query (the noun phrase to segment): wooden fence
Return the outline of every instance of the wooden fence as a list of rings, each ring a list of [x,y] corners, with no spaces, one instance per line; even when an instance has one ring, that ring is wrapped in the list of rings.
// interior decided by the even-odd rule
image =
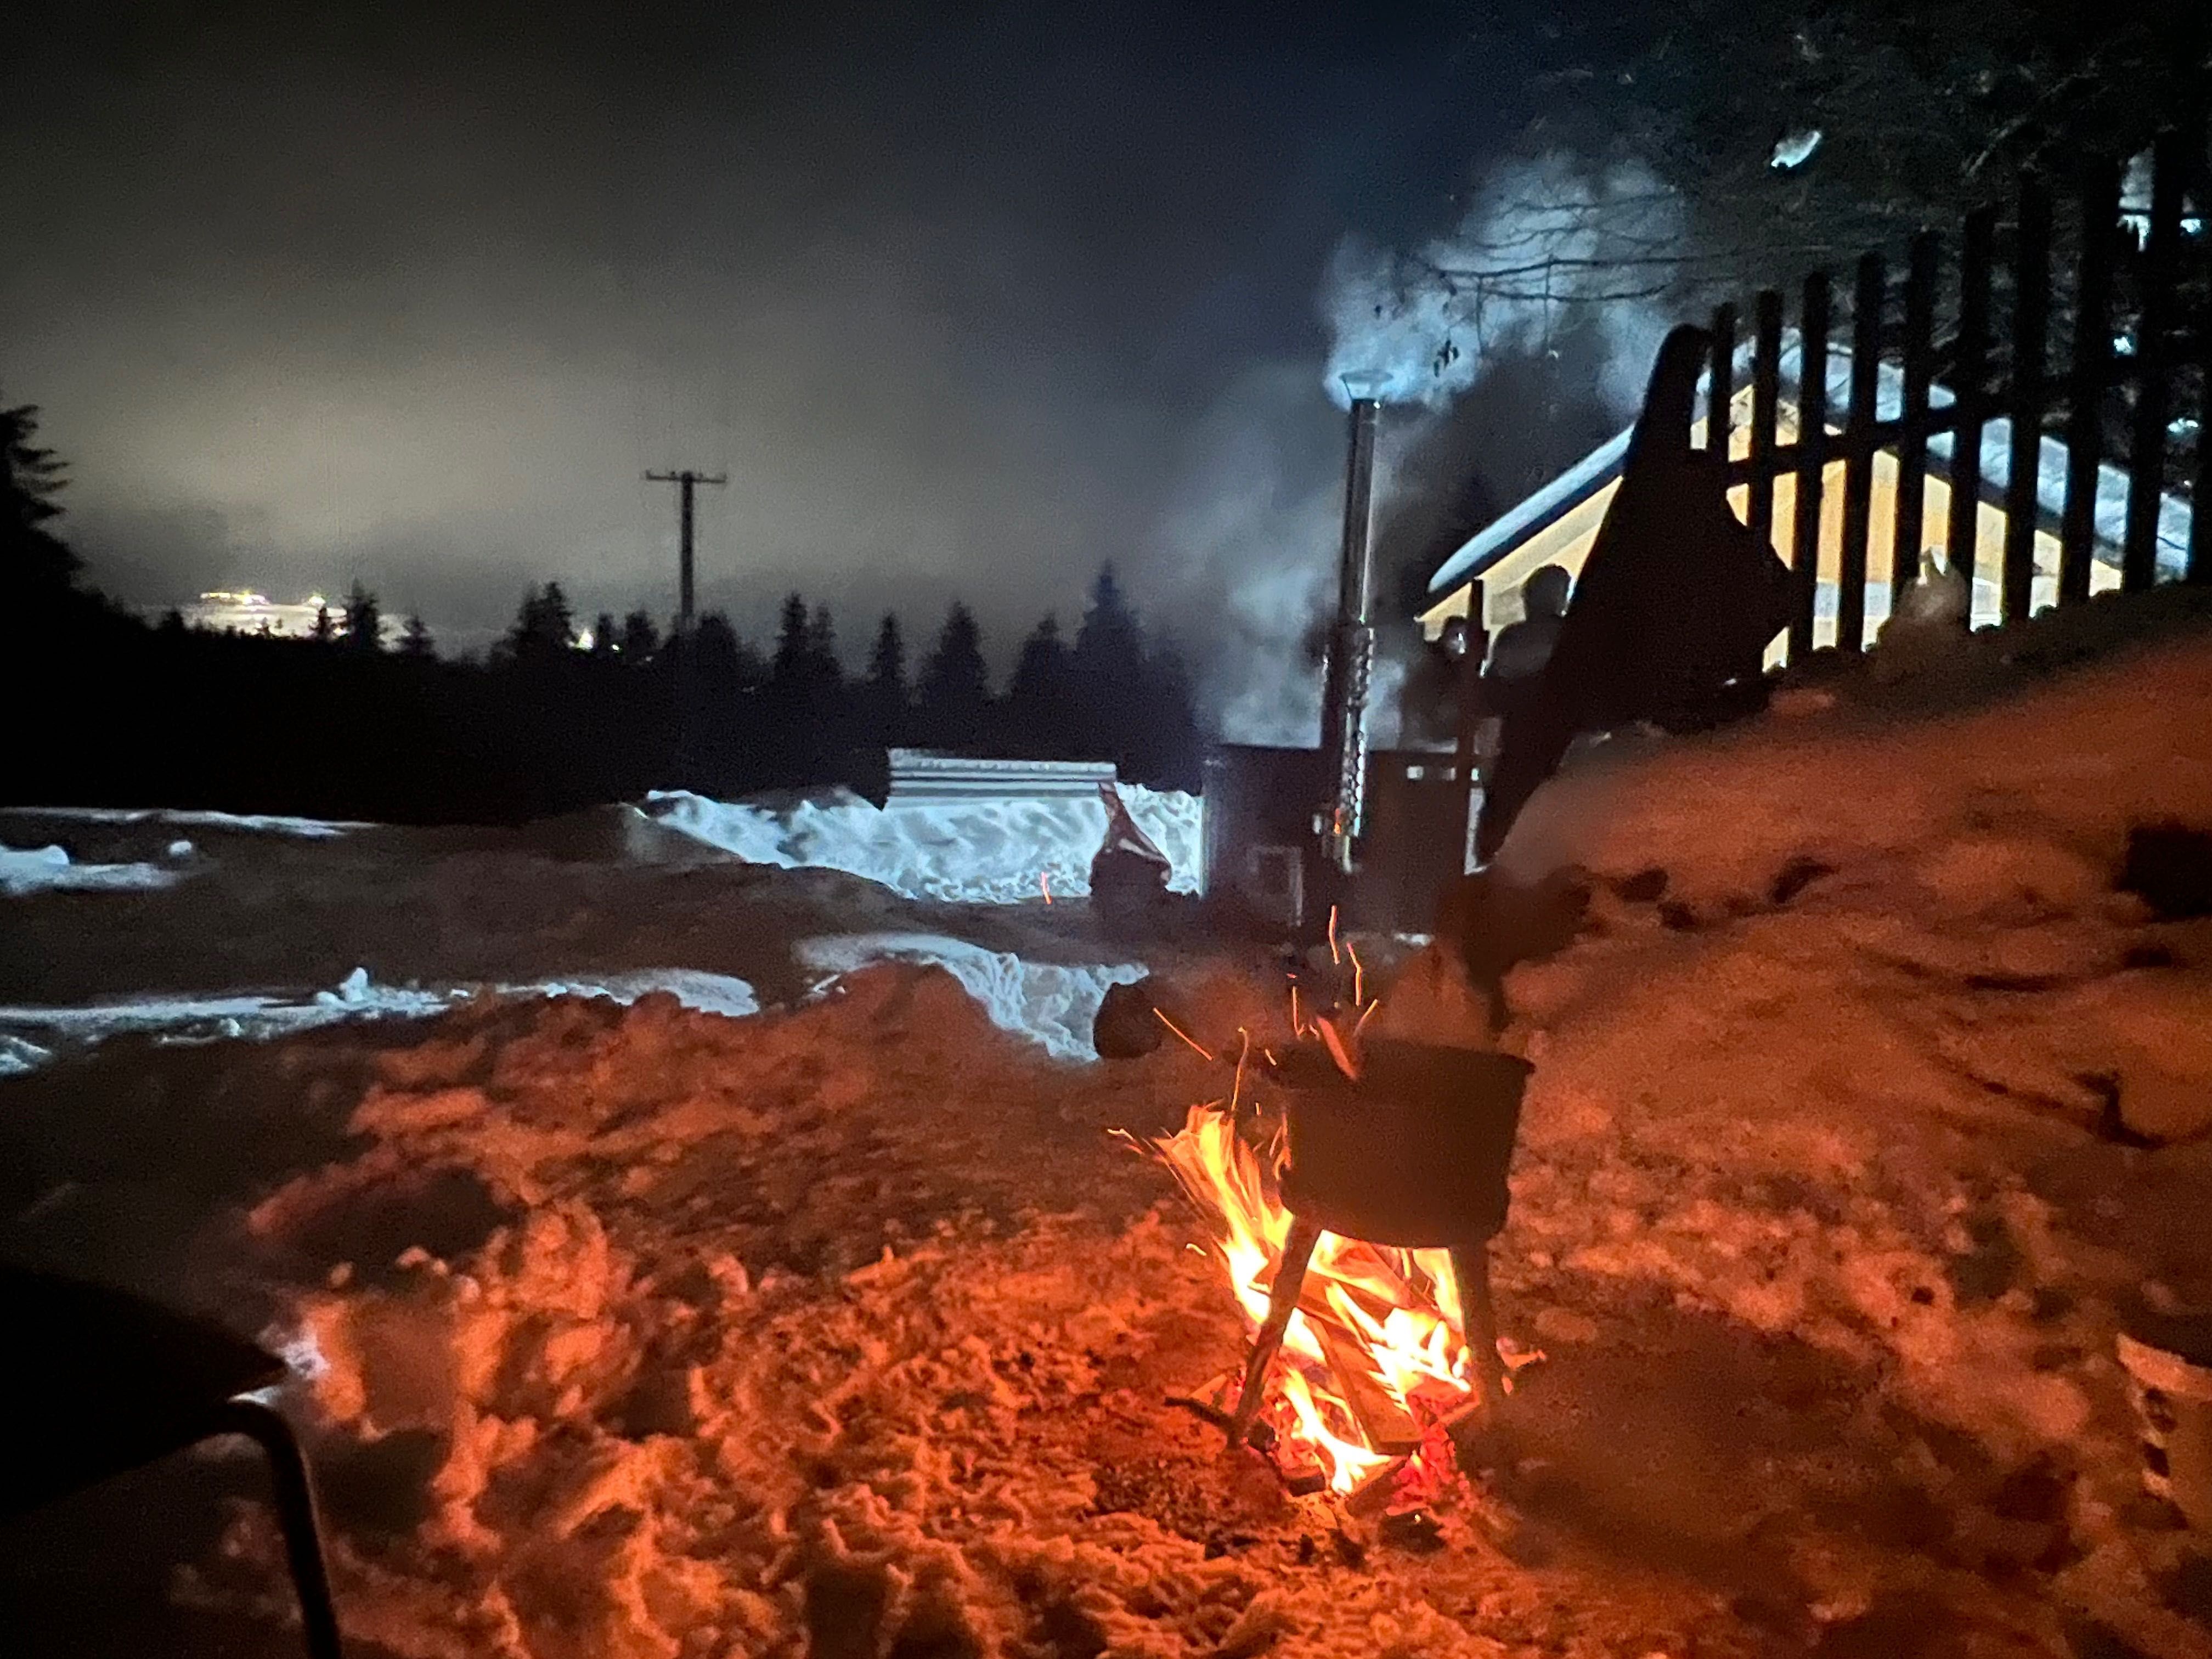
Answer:
[[[2185,502],[2212,501],[2212,237],[2208,237],[2205,134],[2165,134],[2149,156],[2147,200],[2141,200],[2143,167],[2094,161],[2061,192],[2045,178],[2024,179],[2007,213],[1983,210],[1966,218],[1954,257],[1933,234],[1912,241],[1897,283],[1882,252],[1866,253],[1850,283],[1847,344],[1836,339],[1832,275],[1816,270],[1803,280],[1790,341],[1782,292],[1761,292],[1751,311],[1749,351],[1739,350],[1739,310],[1725,305],[1716,313],[1706,431],[1739,434],[1729,470],[1752,526],[1784,547],[1805,576],[1788,642],[1791,660],[1813,649],[1821,518],[1840,462],[1840,544],[1836,554],[1836,643],[1847,651],[1864,647],[1869,568],[1876,456],[1892,454],[1898,466],[1887,582],[1893,605],[1918,574],[1922,551],[1941,547],[1950,568],[1997,587],[2002,621],[2026,618],[2034,600],[2037,532],[2057,536],[2057,602],[2086,599],[2100,547],[2125,590],[2166,579],[2212,580],[2212,514],[2188,511]],[[2001,556],[1979,557],[1984,498],[2003,512]],[[1926,523],[1924,479],[1934,471],[1950,485],[1945,523]],[[1795,364],[1796,439],[1779,437],[1786,364]],[[1793,479],[1790,523],[1777,524],[1777,483]],[[1748,369],[1748,434],[1739,393]]]

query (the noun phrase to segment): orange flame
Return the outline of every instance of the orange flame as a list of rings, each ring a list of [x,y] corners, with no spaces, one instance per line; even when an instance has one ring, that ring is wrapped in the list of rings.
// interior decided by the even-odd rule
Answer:
[[[1040,875],[1041,888],[1044,903],[1049,907],[1054,902],[1049,884],[1049,871],[1041,871]]]
[[[1334,1491],[1348,1493],[1395,1455],[1372,1443],[1358,1399],[1410,1422],[1425,1443],[1438,1423],[1473,1398],[1474,1379],[1456,1317],[1456,1291],[1447,1252],[1379,1246],[1324,1232],[1315,1249],[1300,1297],[1272,1376],[1262,1414],[1297,1458],[1320,1467]],[[1278,1178],[1285,1149],[1279,1136],[1260,1151],[1237,1134],[1233,1119],[1210,1103],[1191,1108],[1183,1128],[1150,1146],[1213,1225],[1214,1251],[1252,1330],[1261,1324],[1292,1217],[1280,1199]],[[1332,1358],[1358,1374],[1342,1377],[1332,1370]]]

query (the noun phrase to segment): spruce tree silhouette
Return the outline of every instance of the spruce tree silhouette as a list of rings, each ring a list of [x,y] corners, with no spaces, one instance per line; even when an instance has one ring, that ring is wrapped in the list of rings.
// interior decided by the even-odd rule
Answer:
[[[611,658],[617,653],[620,643],[616,623],[611,613],[603,612],[599,614],[592,630],[592,653],[601,659]]]
[[[1080,744],[1071,653],[1060,637],[1056,617],[1048,612],[1022,646],[1008,688],[1003,726],[1006,744],[1028,758],[1048,758],[1067,756]]]
[[[419,614],[410,614],[406,620],[398,647],[398,653],[404,657],[417,659],[427,659],[434,656],[434,642],[427,624]]]
[[[331,644],[337,639],[337,629],[326,604],[319,604],[310,637],[318,644]]]
[[[350,650],[372,653],[381,649],[381,611],[378,599],[357,579],[351,585],[343,609],[342,640]]]
[[[896,615],[888,612],[883,617],[869,659],[866,677],[860,690],[861,739],[875,746],[887,748],[901,745],[908,738],[911,709],[902,631]]]
[[[548,582],[542,590],[534,586],[527,591],[502,644],[502,654],[511,660],[540,661],[552,659],[570,648],[574,635],[573,617],[566,597],[557,582]]]
[[[82,563],[73,550],[48,527],[64,511],[53,497],[66,486],[65,468],[52,451],[36,444],[39,408],[27,404],[0,409],[0,608],[30,605],[50,611],[71,590]]]
[[[1146,691],[1146,653],[1141,624],[1123,594],[1111,561],[1103,564],[1092,586],[1090,602],[1079,630],[1071,663],[1078,708],[1076,741],[1084,757],[1122,761],[1133,741],[1139,741]]]
[[[620,636],[620,650],[625,659],[635,665],[642,664],[650,659],[659,648],[659,633],[649,613],[641,609],[631,611],[623,619]]]
[[[985,745],[991,706],[988,670],[981,654],[979,626],[964,603],[952,603],[934,647],[924,668],[917,696],[916,725],[922,740],[932,747],[971,752]]]
[[[804,705],[810,670],[811,622],[804,597],[795,591],[787,594],[781,605],[778,633],[770,665],[769,687],[781,706],[794,715]]]

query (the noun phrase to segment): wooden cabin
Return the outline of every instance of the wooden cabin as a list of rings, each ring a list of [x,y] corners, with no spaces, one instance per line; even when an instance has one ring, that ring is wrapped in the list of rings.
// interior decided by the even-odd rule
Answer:
[[[1421,622],[1431,639],[1449,618],[1466,615],[1474,583],[1483,583],[1486,627],[1493,631],[1521,618],[1520,585],[1538,568],[1556,562],[1577,576],[1615,492],[1631,434],[1623,431],[1465,543],[1435,572]],[[1983,427],[1972,620],[1976,627],[1996,623],[2000,614],[1999,571],[2007,524],[2002,502],[2010,471],[2011,422],[1997,416]],[[1899,462],[1893,450],[1875,457],[1866,603],[1867,643],[1888,614]],[[2042,438],[2036,486],[2039,507],[2031,609],[2057,603],[2059,545],[2057,532],[2065,495],[2068,453],[2057,438]],[[1835,459],[1824,468],[1814,643],[1816,647],[1835,644],[1845,463]],[[2129,478],[2125,468],[2107,464],[2098,469],[2092,592],[2118,587]],[[1952,434],[1931,435],[1918,487],[1923,491],[1923,550],[1940,548],[1950,513]],[[2161,497],[2157,527],[2157,564],[2160,580],[2181,574],[2191,532],[2189,504],[2169,495]],[[1784,338],[1777,439],[1786,445],[1796,438],[1799,351],[1794,337]],[[1796,477],[1784,475],[1774,483],[1773,541],[1780,555],[1795,568]],[[1829,430],[1841,433],[1839,412],[1848,407],[1852,367],[1850,351],[1832,347],[1827,364]],[[1894,420],[1903,407],[1903,376],[1893,364],[1878,365],[1876,418]],[[1752,391],[1745,385],[1731,401],[1730,457],[1745,458],[1750,447]],[[1748,486],[1738,486],[1729,497],[1740,516],[1747,514]],[[1946,388],[1933,387],[1929,402],[1939,408],[1953,400]],[[1705,422],[1692,427],[1692,445],[1705,445]],[[1779,660],[1784,645],[1771,647],[1771,660]]]

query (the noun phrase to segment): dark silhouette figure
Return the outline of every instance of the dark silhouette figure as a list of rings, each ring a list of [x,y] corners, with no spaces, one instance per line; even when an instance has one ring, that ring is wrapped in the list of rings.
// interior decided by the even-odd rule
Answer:
[[[1486,711],[1501,720],[1510,720],[1528,707],[1543,685],[1543,676],[1562,632],[1572,580],[1563,568],[1549,564],[1531,574],[1522,587],[1524,619],[1499,631],[1481,678]]]
[[[1765,539],[1740,522],[1728,505],[1722,453],[1692,451],[1688,440],[1698,377],[1711,354],[1711,337],[1702,330],[1684,326],[1671,332],[1661,349],[1613,502],[1593,544],[1556,644],[1526,707],[1505,720],[1496,773],[1486,788],[1476,846],[1479,860],[1492,859],[1533,793],[1551,775],[1576,736],[1647,720],[1674,732],[1698,729],[1763,706],[1762,653],[1790,615],[1795,579]]]

